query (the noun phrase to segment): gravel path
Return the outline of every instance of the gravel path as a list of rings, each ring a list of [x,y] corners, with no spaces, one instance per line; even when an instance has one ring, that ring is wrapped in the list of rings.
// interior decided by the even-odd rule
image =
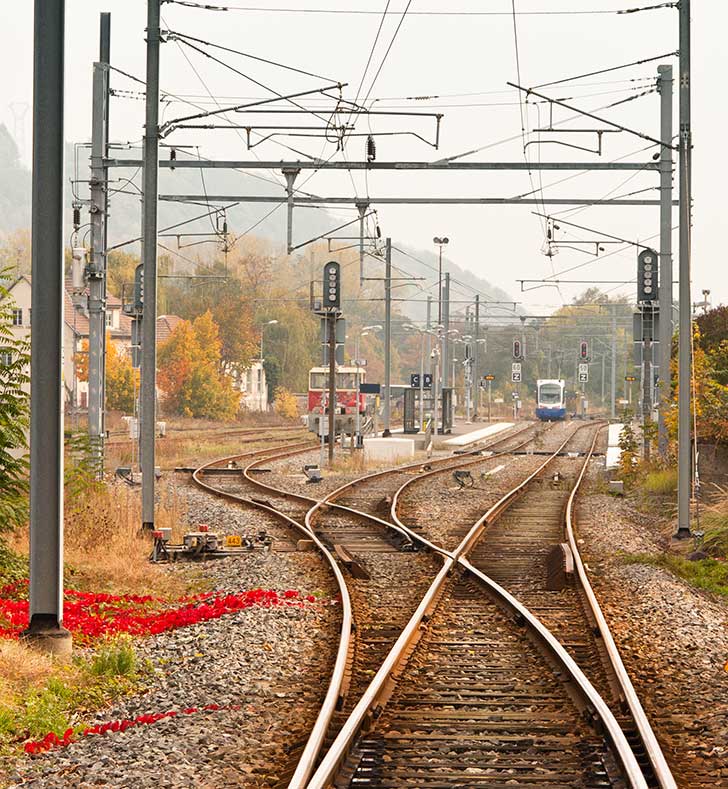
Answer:
[[[643,564],[627,564],[618,557],[621,552],[661,554],[667,541],[664,523],[634,513],[629,502],[591,491],[580,497],[577,512],[578,533],[583,557],[588,564],[592,582],[624,661],[681,789],[728,786],[728,609],[724,602],[693,588],[666,570]]]
[[[300,607],[252,607],[222,618],[136,641],[139,656],[150,660],[156,672],[146,692],[123,700],[101,713],[94,723],[213,704],[223,709],[170,718],[118,733],[84,738],[66,748],[22,761],[9,786],[66,788],[109,787],[274,787],[291,767],[295,750],[303,745],[323,698],[333,662],[340,617],[330,573],[317,553],[281,553],[260,547],[242,557],[208,562],[202,565],[174,565],[172,572],[203,573],[216,591],[237,593],[255,588],[300,590],[304,594],[316,594],[322,600]],[[230,505],[181,483],[178,492],[186,498],[192,524],[205,522],[228,533],[252,534],[263,528],[275,539],[291,540],[292,533],[266,514]]]

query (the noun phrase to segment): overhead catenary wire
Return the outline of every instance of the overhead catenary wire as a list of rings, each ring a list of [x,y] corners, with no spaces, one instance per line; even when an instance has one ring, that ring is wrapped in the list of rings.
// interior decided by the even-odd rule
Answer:
[[[676,51],[672,51],[658,56],[654,56],[647,58],[620,65],[589,72],[572,77],[565,78],[532,86],[533,90],[572,82],[581,79],[599,75],[643,64],[678,56],[680,54]]]
[[[384,55],[377,71],[373,78],[366,95],[362,102],[363,105],[365,105],[370,96],[373,89],[386,62],[388,57],[410,8],[412,0],[408,0],[407,4],[402,13],[389,45]]]
[[[381,12],[367,9],[305,8],[255,6],[231,4],[217,4],[198,2],[194,0],[167,0],[168,2],[185,7],[203,10],[224,12],[229,11],[272,13],[318,14],[335,15],[377,15]],[[543,11],[519,11],[518,16],[577,16],[600,15],[616,15],[674,7],[676,3],[664,3],[657,5],[618,9],[557,10]],[[432,17],[446,16],[457,17],[495,17],[510,16],[510,12],[496,11],[448,10],[446,11],[432,10],[412,11],[411,16]]]

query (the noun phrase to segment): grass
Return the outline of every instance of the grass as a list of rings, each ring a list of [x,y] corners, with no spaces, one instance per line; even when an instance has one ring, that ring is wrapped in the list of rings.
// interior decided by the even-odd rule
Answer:
[[[157,440],[157,462],[161,469],[170,469],[177,465],[190,465],[241,452],[270,446],[271,442],[250,442],[251,436],[240,433],[245,430],[258,429],[262,435],[275,435],[268,429],[279,427],[300,427],[301,438],[307,435],[304,427],[296,420],[285,420],[273,414],[263,415],[247,415],[242,421],[229,423],[209,422],[204,420],[180,419],[167,423],[167,436]],[[121,430],[118,435],[114,434],[107,446],[107,468],[112,470],[117,467],[131,465],[134,457],[134,445]],[[293,430],[280,432],[281,441],[297,437],[297,433]]]
[[[660,469],[648,472],[641,481],[640,486],[646,494],[665,496],[674,494],[677,489],[677,468],[668,468],[666,469]]]
[[[624,564],[643,564],[661,568],[669,571],[696,587],[720,596],[728,597],[728,564],[712,558],[691,561],[680,556],[669,554],[627,554],[621,557]]]
[[[97,652],[89,657],[78,657],[68,664],[63,664],[16,641],[0,641],[0,760],[7,766],[17,756],[23,741],[27,739],[41,738],[51,731],[60,736],[70,727],[80,727],[85,715],[107,705],[115,699],[140,689],[150,670],[137,660],[130,637],[117,637],[101,644]]]
[[[74,501],[67,503],[65,518],[64,553],[66,568],[66,586],[83,590],[121,594],[129,593],[178,596],[191,591],[190,583],[179,574],[172,574],[150,564],[148,558],[151,548],[150,539],[138,531],[141,520],[139,491],[120,484],[97,487],[88,491]],[[171,527],[176,538],[180,537],[186,516],[182,502],[173,492],[161,488],[157,513],[157,527]],[[13,552],[21,557],[28,556],[28,530],[9,535],[8,543]],[[27,577],[27,560],[23,559],[24,571],[19,577]]]

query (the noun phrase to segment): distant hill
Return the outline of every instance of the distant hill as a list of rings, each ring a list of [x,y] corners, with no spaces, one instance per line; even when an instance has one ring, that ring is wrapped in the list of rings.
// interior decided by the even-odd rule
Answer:
[[[0,124],[0,233],[31,227],[31,174],[20,162],[17,146],[7,128]],[[186,169],[160,171],[160,193],[225,193],[279,195],[281,191],[272,174],[265,171],[256,171],[256,175],[221,170],[205,171],[203,183],[200,171]],[[109,186],[111,190],[109,244],[114,245],[140,236],[140,197],[136,188],[125,179],[133,177],[135,171],[117,171],[112,173]],[[246,232],[282,244],[286,233],[286,205],[243,203],[227,211],[229,231],[238,234]],[[296,208],[294,219],[294,243],[318,236],[341,222],[323,208]],[[395,242],[404,252],[393,250],[393,264],[417,276],[425,277],[431,282],[437,271],[438,257],[432,251],[410,248]],[[510,295],[444,257],[444,268],[453,278],[481,293],[481,300],[512,300]],[[82,182],[88,178],[88,148],[76,147],[78,174],[74,173],[74,146],[68,144],[66,155],[66,171],[68,183],[74,183],[74,193],[84,200],[89,190]],[[159,203],[159,232],[168,227],[205,213],[205,206]],[[425,295],[406,308],[412,319],[423,319],[426,313]],[[180,229],[189,232],[211,231],[210,218],[203,218]],[[65,214],[66,238],[71,235],[71,191],[69,187]],[[466,297],[454,282],[452,289],[452,301]],[[192,246],[181,252],[193,258],[199,247]],[[177,239],[167,238],[163,243],[176,249]],[[138,253],[140,244],[136,243],[124,249]],[[418,299],[415,289],[408,288],[408,297]],[[181,239],[183,245],[197,239]],[[436,289],[429,289],[428,293],[436,297]],[[460,306],[453,304],[453,313]]]

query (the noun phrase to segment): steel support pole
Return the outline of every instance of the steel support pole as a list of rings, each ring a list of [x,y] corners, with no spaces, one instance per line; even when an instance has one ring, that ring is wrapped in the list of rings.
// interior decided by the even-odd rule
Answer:
[[[365,254],[364,245],[364,238],[365,232],[364,221],[365,215],[369,207],[369,202],[361,202],[356,205],[358,210],[359,218],[359,271],[360,287],[363,283],[364,279],[364,258]]]
[[[360,368],[360,346],[361,332],[358,332],[356,340],[355,358],[356,376],[356,398],[355,443],[356,448],[358,448],[360,439],[361,431],[360,397],[360,382],[361,376],[359,368]]]
[[[679,203],[679,365],[678,384],[679,388],[678,411],[678,520],[676,538],[686,538],[690,536],[690,507],[692,472],[691,419],[690,405],[691,385],[691,284],[690,279],[691,255],[691,150],[692,146],[691,115],[690,0],[681,0],[679,7],[680,33],[679,38],[679,180],[680,184]]]
[[[612,305],[612,319],[611,342],[611,360],[610,383],[610,415],[612,419],[616,419],[616,364],[617,342],[617,330],[616,307]]]
[[[428,333],[431,331],[431,320],[432,296],[428,295],[427,300],[426,327],[427,332],[426,349],[428,360],[428,371],[431,375],[433,368],[431,357],[432,346],[431,339],[431,334]]]
[[[294,202],[294,184],[297,176],[300,172],[300,168],[287,168],[283,167],[282,171],[286,181],[287,205],[287,253],[290,254],[293,250],[293,224]]]
[[[63,628],[63,399],[62,366],[64,270],[63,265],[64,105],[64,40],[65,0],[35,0],[34,23],[32,225],[32,296],[33,324],[31,366],[30,485],[30,549],[29,628],[24,635],[40,648],[60,655],[71,652],[71,634]]]
[[[439,247],[438,283],[438,324],[442,325],[443,318],[442,311],[443,301],[443,291],[442,268],[442,243]]]
[[[328,431],[328,457],[329,467],[333,463],[335,442],[336,383],[336,327],[337,317],[335,311],[331,311],[328,316],[329,324],[329,346],[328,350],[329,356],[328,360],[329,366]]]
[[[389,437],[391,433],[391,347],[392,273],[391,250],[391,238],[386,237],[385,268],[385,341],[384,358],[385,372],[384,415],[384,424],[383,437]]]
[[[103,474],[104,448],[104,401],[106,318],[106,277],[107,271],[105,241],[107,216],[106,211],[107,171],[103,163],[106,155],[108,84],[108,64],[100,62],[93,65],[92,136],[90,194],[90,229],[91,255],[88,270],[89,293],[88,300],[89,331],[88,352],[88,432],[98,474]],[[102,37],[101,50],[105,49],[103,40],[104,28],[103,22],[101,32]]]
[[[672,312],[673,295],[672,250],[672,177],[673,162],[672,149],[673,123],[673,70],[671,65],[660,65],[658,69],[658,85],[661,101],[661,137],[663,144],[661,148],[660,195],[660,275],[659,292],[660,314],[659,345],[659,378],[658,449],[661,456],[665,459],[668,449],[668,439],[665,417],[671,398],[671,373],[670,366],[673,329]]]
[[[652,419],[652,380],[653,376],[652,367],[653,349],[652,340],[654,333],[653,325],[654,315],[652,306],[644,306],[642,314],[643,338],[643,384],[642,407],[643,429],[644,438],[643,455],[645,462],[650,463],[650,452],[649,429]]]
[[[473,413],[472,417],[473,421],[477,421],[480,397],[479,374],[479,345],[480,297],[478,293],[475,296],[475,304],[473,342],[473,363],[471,381],[471,386],[474,386],[474,395]]]
[[[103,64],[111,65],[111,14],[103,11],[100,15],[100,46],[99,61]],[[104,104],[105,111],[104,128],[105,126],[104,155],[108,159],[109,149],[109,129],[111,78],[110,70],[107,68],[106,81],[106,96]],[[106,434],[106,411],[105,406],[106,384],[106,363],[107,355],[105,341],[102,349],[103,357],[103,363],[101,427],[102,436],[105,440]],[[109,193],[107,187],[104,192],[104,236],[103,240],[104,262],[108,266],[107,254],[108,242]],[[108,185],[108,166],[104,160],[103,166],[104,181]],[[107,293],[107,279],[105,276],[103,297],[105,301]]]
[[[424,363],[425,341],[425,334],[421,332],[420,335],[420,381],[419,394],[420,398],[419,409],[419,414],[420,430],[423,430],[424,420]]]
[[[450,343],[449,331],[450,329],[450,274],[446,272],[444,280],[442,304],[443,308],[442,313],[442,317],[440,322],[443,327],[443,343],[441,365],[441,371],[443,383],[442,386],[446,388],[450,385],[449,371]]]
[[[144,281],[143,294],[140,431],[142,484],[142,528],[152,530],[155,522],[155,439],[156,417],[156,314],[157,282],[157,227],[159,138],[158,119],[159,97],[160,24],[160,0],[147,0],[146,120],[143,147],[143,216],[142,221]]]

